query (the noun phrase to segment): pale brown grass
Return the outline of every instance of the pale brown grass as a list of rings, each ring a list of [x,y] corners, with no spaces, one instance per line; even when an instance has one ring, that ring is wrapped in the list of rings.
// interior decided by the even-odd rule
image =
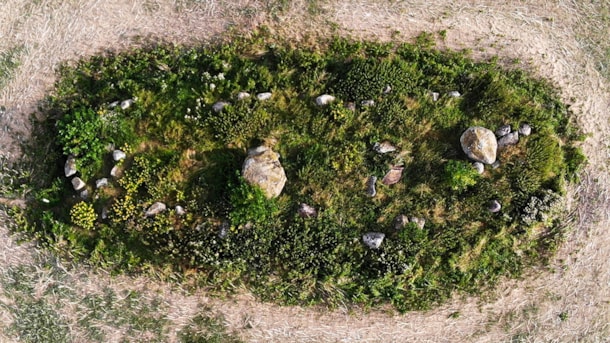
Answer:
[[[209,298],[202,292],[190,295],[169,285],[154,282],[146,278],[111,277],[80,268],[69,272],[83,274],[73,286],[75,290],[93,292],[107,286],[117,289],[132,289],[164,297],[168,314],[177,329],[196,313],[202,303],[225,315],[227,327],[238,331],[246,341],[258,342],[500,342],[518,338],[528,342],[604,342],[610,338],[610,237],[607,232],[610,223],[608,165],[609,128],[607,106],[610,100],[606,81],[596,69],[600,62],[593,59],[580,38],[589,30],[608,30],[608,23],[594,16],[595,8],[567,0],[500,3],[496,1],[427,1],[393,2],[360,0],[348,1],[321,1],[321,17],[311,18],[304,15],[307,1],[294,1],[286,13],[275,13],[277,19],[265,19],[266,1],[191,1],[189,6],[171,1],[41,0],[38,6],[27,0],[5,0],[0,6],[0,49],[22,44],[27,52],[13,80],[0,92],[0,104],[7,106],[10,116],[0,120],[11,125],[11,135],[0,136],[3,151],[16,148],[16,135],[27,135],[26,116],[50,88],[54,79],[54,69],[60,62],[110,49],[124,49],[137,42],[136,36],[154,37],[173,42],[205,41],[221,33],[231,23],[246,29],[261,23],[269,24],[273,32],[309,42],[317,35],[336,32],[364,38],[386,40],[400,30],[400,38],[409,39],[423,31],[447,30],[447,37],[438,46],[455,49],[470,48],[477,59],[499,54],[502,61],[521,60],[520,65],[560,86],[562,96],[577,114],[578,123],[592,136],[583,144],[590,161],[580,185],[570,191],[572,231],[548,270],[534,270],[521,280],[506,280],[484,298],[457,298],[435,310],[397,315],[381,311],[365,312],[328,311],[311,308],[283,307],[259,302],[246,293],[228,300]],[[30,261],[31,245],[17,246],[2,229],[0,244],[0,269]],[[10,316],[0,310],[0,319],[10,320]],[[563,321],[558,316],[567,312],[567,319]],[[120,331],[113,340],[120,340]],[[451,318],[458,311],[459,317]]]

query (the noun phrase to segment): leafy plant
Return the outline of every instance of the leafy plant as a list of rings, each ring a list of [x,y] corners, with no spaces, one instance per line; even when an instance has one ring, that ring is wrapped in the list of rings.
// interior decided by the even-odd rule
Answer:
[[[455,191],[461,192],[465,190],[469,187],[475,185],[479,175],[477,171],[468,163],[463,161],[453,160],[449,160],[445,166],[445,180],[450,188]]]

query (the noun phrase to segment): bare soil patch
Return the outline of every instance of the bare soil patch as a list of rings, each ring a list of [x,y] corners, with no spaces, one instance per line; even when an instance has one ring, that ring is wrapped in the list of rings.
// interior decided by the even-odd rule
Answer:
[[[278,11],[266,1],[237,0],[225,2],[208,1],[112,0],[108,1],[6,0],[0,6],[0,51],[15,46],[22,46],[24,53],[13,78],[0,92],[0,104],[7,108],[0,118],[0,153],[19,155],[18,142],[28,136],[28,116],[52,85],[58,63],[111,49],[124,49],[141,41],[142,37],[181,43],[210,40],[220,34],[231,24],[245,30],[266,22],[274,32],[306,41],[317,34],[340,33],[370,39],[411,38],[423,31],[434,32],[446,30],[446,38],[438,43],[441,48],[471,49],[477,59],[499,55],[502,61],[532,70],[535,74],[549,79],[560,88],[563,97],[576,113],[578,121],[590,136],[583,146],[591,162],[583,176],[581,185],[571,191],[572,203],[571,223],[574,229],[549,269],[533,271],[523,279],[504,282],[485,298],[460,298],[431,311],[398,315],[381,311],[329,311],[313,308],[282,307],[261,303],[247,294],[225,300],[207,297],[203,292],[191,295],[144,277],[133,278],[99,275],[80,267],[70,272],[81,282],[74,285],[74,289],[126,288],[163,296],[167,304],[168,314],[177,329],[194,315],[200,305],[206,304],[225,316],[227,326],[251,342],[374,342],[431,341],[435,342],[564,341],[603,342],[610,335],[610,239],[606,233],[610,220],[610,185],[608,169],[610,127],[606,110],[610,100],[607,83],[579,39],[589,19],[587,12],[571,1],[541,1],[502,3],[495,1],[415,1],[411,2],[339,1],[319,2],[313,17],[306,16],[308,1],[296,1],[285,11]],[[0,271],[17,264],[34,263],[30,255],[31,245],[17,246],[3,228],[0,243]],[[0,317],[9,321],[11,317],[0,309]]]

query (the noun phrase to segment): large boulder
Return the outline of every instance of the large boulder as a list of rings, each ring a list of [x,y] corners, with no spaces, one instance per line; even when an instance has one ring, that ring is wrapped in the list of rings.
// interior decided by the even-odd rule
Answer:
[[[491,130],[481,127],[469,127],[462,135],[460,139],[461,147],[468,157],[472,160],[486,164],[493,164],[496,160],[498,144],[496,137]]]
[[[264,146],[260,146],[249,150],[248,156],[245,161],[242,168],[242,175],[246,181],[253,185],[259,186],[268,198],[273,198],[279,196],[284,186],[287,179],[284,170],[279,161],[279,154],[274,152],[269,148]]]

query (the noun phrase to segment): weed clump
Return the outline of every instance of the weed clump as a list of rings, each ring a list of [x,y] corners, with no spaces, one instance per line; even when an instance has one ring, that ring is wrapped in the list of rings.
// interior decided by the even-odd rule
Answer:
[[[49,200],[30,207],[25,214],[29,221],[23,228],[51,246],[105,268],[133,272],[149,269],[193,275],[209,289],[230,290],[245,284],[260,297],[290,304],[360,304],[368,306],[388,302],[400,310],[428,308],[448,298],[455,291],[478,292],[503,276],[516,276],[527,266],[552,253],[563,235],[558,218],[566,183],[574,179],[585,158],[577,147],[578,131],[570,125],[570,113],[548,84],[518,71],[506,71],[493,62],[475,62],[462,53],[435,51],[426,39],[413,44],[384,44],[332,38],[326,47],[291,49],[289,42],[275,41],[262,34],[223,45],[203,47],[156,46],[124,53],[98,56],[64,67],[45,111],[51,114],[43,132],[53,143],[41,156],[60,166],[70,154],[76,156],[79,175],[86,183],[90,196],[79,200],[60,170],[37,180],[36,195]],[[459,137],[470,126],[483,126],[493,130],[508,123],[514,127],[528,122],[533,133],[499,152],[500,166],[477,174],[460,147]],[[271,141],[279,155],[288,180],[280,197],[268,200],[261,190],[244,182],[239,174],[248,149]],[[368,249],[361,240],[367,232],[383,232],[385,239],[378,249]],[[337,99],[327,106],[316,106],[315,98],[327,92]],[[116,163],[107,147],[120,147],[128,156]],[[491,213],[485,208],[492,199],[502,204],[500,213]],[[300,203],[313,208],[316,215],[299,216]],[[160,201],[165,206],[152,216],[145,213]],[[367,192],[367,180],[377,180],[373,196]],[[422,218],[396,226],[396,218]],[[107,186],[96,188],[98,178],[109,178]],[[255,94],[272,92],[270,99],[260,100]],[[393,169],[393,181],[382,180]],[[129,98],[130,106],[115,106]]]

